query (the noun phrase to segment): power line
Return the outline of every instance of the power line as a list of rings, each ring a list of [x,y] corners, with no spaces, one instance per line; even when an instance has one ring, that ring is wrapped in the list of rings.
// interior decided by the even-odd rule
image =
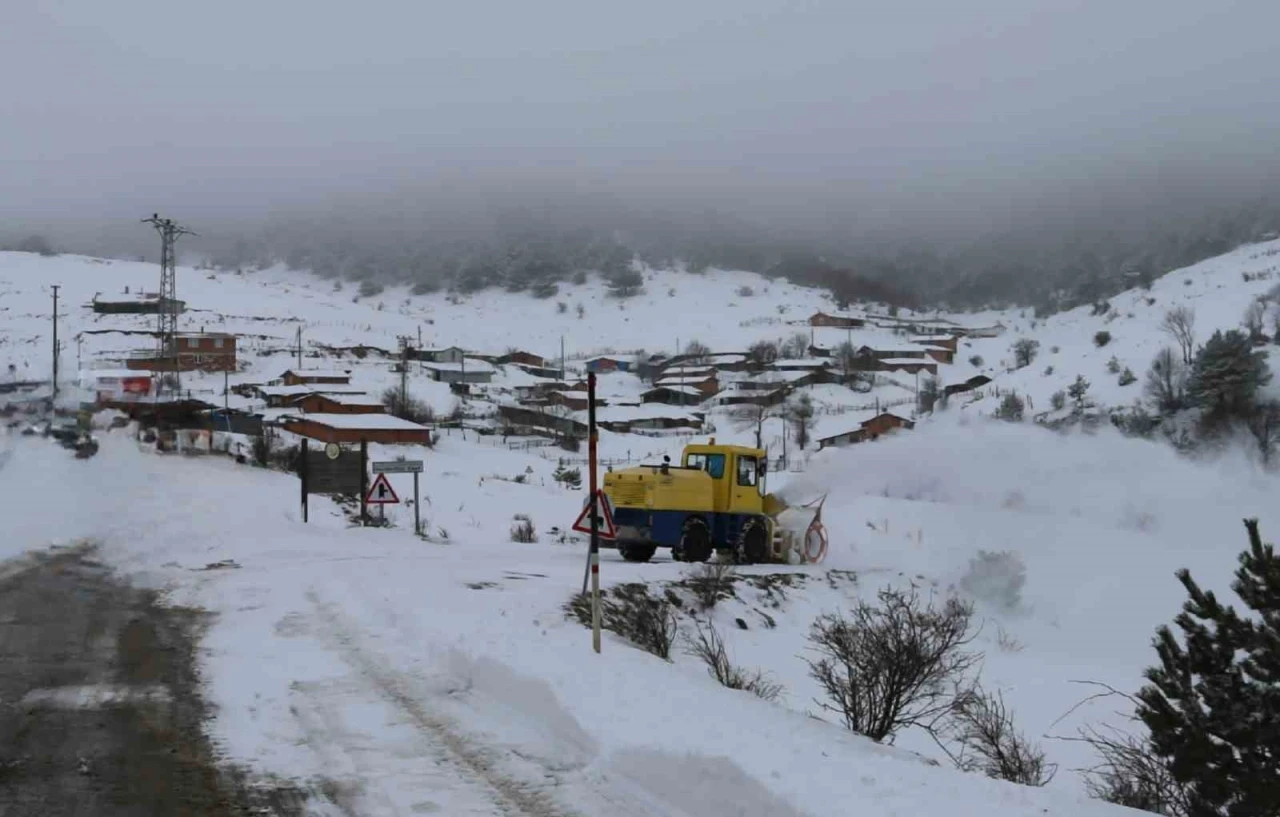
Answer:
[[[154,214],[151,218],[141,221],[152,225],[160,235],[162,240],[161,259],[161,273],[157,335],[159,350],[158,361],[166,361],[173,378],[173,393],[181,394],[176,335],[180,306],[176,294],[176,258],[173,246],[181,235],[197,235],[170,219]],[[157,399],[166,379],[162,374],[157,383]]]

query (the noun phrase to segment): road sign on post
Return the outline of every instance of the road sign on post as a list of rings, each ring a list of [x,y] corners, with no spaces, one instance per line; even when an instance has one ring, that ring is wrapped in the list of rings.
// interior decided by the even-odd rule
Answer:
[[[599,542],[600,512],[590,513],[589,529],[590,533],[589,559],[591,579],[593,649],[598,655],[601,651],[601,609],[599,581]],[[588,390],[588,433],[589,489],[592,500],[591,505],[602,504],[599,500],[600,491],[597,480],[596,381],[595,372],[589,372],[587,380]]]
[[[419,475],[423,470],[423,460],[395,460],[393,461],[376,461],[372,463],[373,470],[381,474],[394,473],[413,473],[413,496],[412,500],[414,511],[414,529],[415,535],[421,535],[420,503],[421,499],[419,487]]]
[[[365,499],[366,503],[379,505],[398,504],[400,500],[391,486],[384,473],[378,473],[369,489]]]
[[[598,490],[588,501],[572,527],[573,531],[590,535],[594,524],[596,534],[598,538],[614,540],[617,534],[610,504],[602,490]]]
[[[388,474],[391,473],[421,473],[423,470],[423,461],[419,460],[395,460],[393,461],[376,461],[371,463],[372,470],[376,473]]]

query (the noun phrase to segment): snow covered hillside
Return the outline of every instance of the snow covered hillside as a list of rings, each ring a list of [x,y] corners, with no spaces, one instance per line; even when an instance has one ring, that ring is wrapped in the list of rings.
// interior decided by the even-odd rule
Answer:
[[[442,428],[436,447],[375,446],[374,457],[421,456],[425,540],[410,534],[411,509],[392,509],[390,529],[350,528],[337,505],[314,497],[310,523],[300,522],[297,478],[217,457],[167,457],[137,443],[130,428],[102,432],[102,453],[85,462],[40,439],[0,435],[0,495],[7,499],[0,559],[77,538],[100,542],[104,559],[133,579],[166,590],[170,601],[217,613],[203,644],[203,679],[218,714],[209,727],[228,760],[255,774],[301,781],[314,791],[319,814],[840,815],[848,814],[1099,815],[1122,812],[1085,798],[1077,770],[1092,763],[1086,747],[1067,740],[1088,724],[1123,724],[1123,701],[1101,700],[1067,713],[1101,682],[1131,693],[1155,657],[1149,639],[1183,601],[1173,571],[1189,566],[1203,587],[1224,591],[1244,538],[1240,518],[1260,516],[1264,536],[1280,539],[1277,480],[1234,454],[1194,463],[1160,443],[991,421],[996,387],[1031,396],[1037,413],[1079,373],[1092,381],[1091,396],[1104,405],[1131,404],[1141,385],[1120,386],[1105,367],[1113,354],[1140,376],[1164,339],[1157,325],[1171,305],[1194,305],[1201,342],[1216,328],[1233,328],[1251,299],[1280,283],[1280,242],[1242,248],[1112,299],[1110,316],[1077,310],[1034,323],[1016,312],[950,316],[965,326],[1005,324],[1002,337],[961,339],[955,363],[938,366],[944,386],[986,373],[992,387],[953,398],[952,407],[875,442],[795,453],[769,484],[794,501],[828,494],[823,513],[832,543],[824,564],[741,567],[734,594],[710,611],[736,662],[765,672],[784,689],[775,703],[721,687],[681,648],[666,663],[609,634],[601,656],[563,607],[582,585],[584,542],[563,534],[584,498],[552,477],[565,451]],[[399,380],[387,359],[337,352],[361,345],[394,350],[397,335],[497,355],[512,346],[557,359],[562,336],[571,365],[608,350],[673,352],[695,338],[716,351],[739,352],[755,341],[809,333],[817,346],[903,342],[881,329],[810,328],[809,314],[834,309],[822,293],[743,273],[647,273],[646,294],[620,302],[595,283],[546,301],[494,291],[461,299],[390,291],[354,300],[355,289],[280,269],[238,275],[181,268],[177,288],[189,309],[179,326],[238,333],[244,366],[229,383],[265,383],[296,363],[291,346],[301,328],[308,366],[352,368],[354,383],[375,393]],[[954,772],[928,736],[907,729],[890,748],[852,734],[818,707],[806,636],[813,620],[891,587],[913,586],[940,599],[954,593],[976,604],[982,684],[1003,695],[1024,731],[1061,770],[1044,790]],[[155,290],[155,265],[0,253],[0,382],[48,377],[50,285],[61,285],[64,371],[113,366],[131,349],[152,347],[150,316],[96,315],[84,305],[95,295]],[[915,378],[891,372],[865,393],[829,382],[801,389],[815,404],[814,439],[848,431],[880,406],[913,416]],[[605,586],[644,581],[656,589],[684,580],[690,569],[661,552],[652,564],[630,564],[606,550],[601,571]],[[602,455],[617,460],[675,458],[688,437],[606,432]],[[530,376],[501,365],[491,385],[463,402],[477,418]],[[702,406],[720,441],[755,442],[756,425],[725,408]],[[257,408],[256,399],[223,394],[221,375],[184,377],[184,386],[213,403]],[[624,404],[645,389],[638,377],[617,371],[600,377],[602,393]],[[444,413],[460,398],[415,370],[409,387]],[[1022,336],[1041,342],[1036,362],[1013,372],[1010,346]],[[763,422],[762,440],[775,457],[789,428],[775,416]],[[511,542],[515,514],[531,517],[539,540]],[[1001,575],[978,575],[981,553],[1000,554]],[[408,475],[393,475],[401,497],[411,491]],[[1104,328],[1113,338],[1099,349],[1093,337]]]
[[[1240,329],[1245,310],[1260,296],[1276,292],[1280,284],[1280,240],[1243,246],[1232,252],[1159,277],[1148,290],[1136,287],[1110,299],[1108,309],[1100,314],[1087,305],[1037,321],[1029,310],[1004,315],[1009,331],[1000,339],[974,339],[959,358],[982,357],[982,365],[975,368],[995,378],[1001,392],[1014,391],[1033,400],[1031,414],[1050,410],[1052,394],[1067,389],[1079,374],[1090,383],[1089,398],[1101,408],[1129,406],[1142,397],[1143,379],[1156,352],[1175,343],[1159,326],[1168,311],[1186,306],[1195,312],[1195,343],[1202,344],[1217,330]],[[1039,342],[1038,354],[1030,365],[1016,370],[1011,346],[1023,337]],[[989,414],[1000,404],[994,389],[987,389],[982,398],[967,409]],[[1280,375],[1280,346],[1272,345],[1269,362],[1274,373]],[[1273,313],[1265,315],[1264,331],[1269,335],[1274,333]],[[1131,370],[1137,380],[1120,385],[1125,368]],[[1273,378],[1271,392],[1280,397],[1280,377]],[[1100,347],[1095,340],[1099,332],[1107,332],[1110,338]]]

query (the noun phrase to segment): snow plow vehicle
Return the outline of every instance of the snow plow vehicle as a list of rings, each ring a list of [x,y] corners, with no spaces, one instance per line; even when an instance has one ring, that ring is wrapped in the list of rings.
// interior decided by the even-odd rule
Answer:
[[[670,547],[675,561],[704,562],[717,553],[739,564],[779,562],[818,562],[824,557],[828,539],[820,517],[823,498],[792,508],[777,495],[766,493],[767,453],[761,449],[730,445],[717,445],[713,437],[708,444],[692,444],[684,447],[680,465],[672,465],[666,456],[662,465],[643,465],[605,473],[602,487],[610,502],[617,531],[616,546],[626,561],[646,562],[662,547]]]

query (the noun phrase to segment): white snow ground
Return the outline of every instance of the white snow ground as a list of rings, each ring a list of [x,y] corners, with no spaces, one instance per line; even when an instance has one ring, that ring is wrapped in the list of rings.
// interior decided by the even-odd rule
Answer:
[[[834,486],[824,513],[834,541],[826,565],[782,569],[812,576],[775,607],[746,589],[716,612],[737,661],[766,669],[788,690],[780,706],[720,688],[686,655],[669,665],[608,636],[601,657],[590,653],[588,632],[565,620],[560,608],[582,578],[582,543],[557,543],[544,529],[571,518],[579,495],[542,485],[480,478],[528,461],[508,452],[447,440],[430,457],[424,485],[432,528],[448,527],[450,542],[423,542],[400,530],[346,530],[330,504],[315,501],[310,525],[299,522],[295,479],[211,458],[171,458],[143,452],[120,430],[106,435],[101,455],[84,462],[41,440],[9,437],[0,482],[13,551],[85,537],[101,540],[105,556],[127,574],[169,591],[169,599],[219,613],[202,647],[205,681],[218,713],[211,729],[227,756],[259,771],[305,780],[332,779],[359,814],[400,814],[432,804],[445,814],[497,814],[503,797],[516,813],[751,814],[868,814],[1089,814],[1108,810],[1083,800],[1069,770],[1045,790],[1026,789],[926,765],[906,748],[934,756],[923,738],[904,733],[897,749],[881,747],[809,716],[816,691],[805,675],[803,635],[813,616],[906,580],[945,594],[978,550],[1014,550],[1028,567],[1019,605],[1009,610],[979,598],[985,684],[1004,693],[1026,734],[1070,736],[1084,723],[1115,719],[1118,706],[1105,701],[1054,722],[1090,691],[1072,680],[1102,681],[1132,691],[1152,656],[1148,644],[1154,626],[1172,616],[1181,600],[1173,569],[1189,565],[1205,585],[1222,588],[1243,540],[1239,518],[1262,513],[1264,531],[1280,529],[1272,481],[1243,463],[1193,464],[1156,445],[1106,435],[1067,437],[1001,423],[938,423],[858,450],[823,452],[789,492]],[[632,566],[605,552],[604,581],[677,580],[684,568],[668,561]],[[535,545],[507,542],[510,513],[528,511],[545,533]],[[1088,762],[1075,744],[1046,740],[1050,758],[1068,769]],[[855,571],[857,583],[826,579],[829,568]],[[199,569],[232,558],[240,569]]]
[[[454,433],[431,452],[385,449],[427,459],[423,511],[435,542],[406,535],[407,509],[392,511],[399,530],[347,530],[332,505],[314,499],[311,525],[299,522],[295,479],[211,458],[169,458],[139,451],[123,431],[106,434],[101,455],[84,462],[43,441],[0,436],[0,490],[7,517],[0,558],[76,538],[95,538],[120,570],[218,614],[204,644],[205,681],[218,713],[210,728],[229,758],[262,773],[335,781],[350,813],[807,814],[1102,814],[1111,808],[1083,800],[1075,770],[1091,760],[1079,745],[1042,736],[1071,736],[1084,723],[1120,722],[1121,705],[1105,700],[1058,719],[1093,690],[1072,681],[1101,681],[1130,692],[1140,684],[1154,626],[1172,619],[1182,599],[1172,571],[1188,565],[1204,585],[1223,591],[1244,538],[1239,519],[1260,514],[1265,534],[1277,538],[1276,482],[1241,458],[1192,463],[1161,446],[1104,434],[1066,436],[978,419],[996,405],[992,397],[871,445],[810,454],[806,472],[770,477],[792,497],[830,493],[824,513],[833,542],[822,567],[773,568],[812,576],[779,601],[744,588],[715,613],[737,661],[769,671],[787,690],[779,705],[720,688],[683,653],[669,665],[607,636],[604,656],[589,652],[589,635],[559,609],[581,583],[583,544],[547,533],[572,521],[583,494],[557,488],[550,476],[559,450],[518,452]],[[1016,552],[1027,567],[1026,582],[1012,607],[978,598],[985,684],[1004,693],[1024,730],[1063,768],[1047,790],[1030,790],[930,766],[914,754],[939,757],[929,740],[907,732],[895,748],[879,747],[819,719],[803,657],[810,620],[886,585],[913,581],[929,592],[952,592],[979,550]],[[526,297],[490,292],[456,308],[440,295],[409,299],[403,292],[350,303],[352,289],[278,270],[236,276],[181,270],[179,287],[193,307],[231,313],[216,328],[269,335],[262,348],[290,344],[295,317],[306,320],[305,338],[337,345],[387,346],[428,318],[439,342],[498,352],[513,345],[551,356],[564,334],[570,355],[640,347],[673,349],[672,327],[725,350],[808,328],[786,325],[826,305],[819,293],[738,273],[693,277],[654,272],[647,295],[628,304],[623,317],[597,286],[566,294],[567,314]],[[1043,405],[1081,371],[1102,403],[1128,403],[1137,392],[1098,375],[1114,353],[1140,374],[1163,339],[1156,326],[1165,308],[1184,301],[1197,307],[1201,341],[1215,328],[1233,328],[1250,299],[1276,281],[1243,282],[1241,272],[1266,272],[1280,242],[1243,248],[1111,300],[1121,315],[1109,322],[1080,309],[1036,324],[1011,312],[961,318],[1012,326],[1003,338],[966,341],[944,383],[984,370]],[[144,318],[95,317],[79,306],[97,290],[154,289],[155,265],[0,254],[0,363],[42,373],[48,362],[47,284],[64,285],[65,339],[84,329],[149,324]],[[911,395],[906,377],[868,397],[825,386],[812,389],[822,435],[844,430],[866,415],[857,406]],[[684,568],[668,561],[629,566],[605,552],[605,582],[678,580]],[[678,454],[682,440],[603,434],[604,457]],[[1025,371],[1004,373],[1009,345],[1024,332],[1041,340],[1041,358]],[[261,380],[294,365],[287,353],[259,357],[253,348],[242,380]],[[536,545],[510,544],[507,530],[514,513],[529,513],[543,534]],[[83,358],[147,344],[110,335],[85,335]],[[346,360],[373,390],[392,381],[385,364]],[[718,438],[746,442],[755,431],[715,414]],[[412,384],[443,411],[453,398],[438,383]],[[1092,335],[1105,326],[1115,337],[1108,349],[1094,349]],[[634,393],[635,381],[617,375],[609,387],[621,395]],[[840,343],[844,330],[818,330],[819,344]],[[776,451],[782,424],[774,419],[764,433]],[[826,578],[830,569],[854,571],[857,583]],[[706,303],[736,302],[708,322]],[[235,559],[240,569],[200,570],[221,559]],[[753,282],[754,299],[731,295],[743,281]],[[580,321],[571,306],[581,299],[589,308]],[[393,476],[403,497],[411,480]]]

